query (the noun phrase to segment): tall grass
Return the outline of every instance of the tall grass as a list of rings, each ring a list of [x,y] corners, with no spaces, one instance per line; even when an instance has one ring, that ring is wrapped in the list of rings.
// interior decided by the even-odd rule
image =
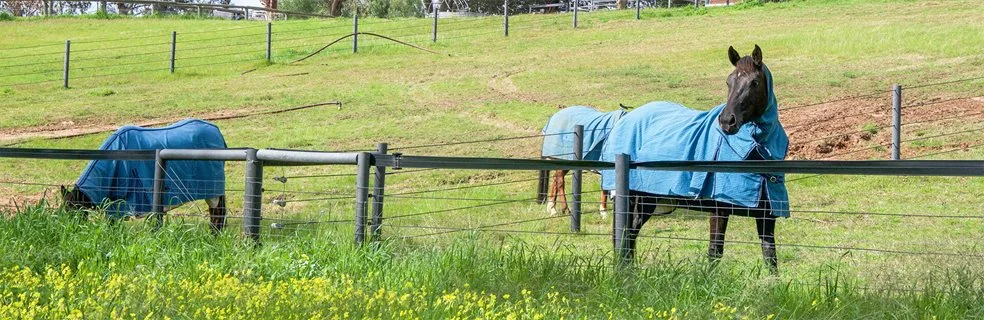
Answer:
[[[477,234],[460,237],[455,244],[439,248],[386,241],[366,248],[353,246],[346,236],[323,230],[288,237],[268,239],[262,246],[252,246],[232,230],[213,237],[203,225],[171,221],[156,232],[142,221],[114,223],[98,218],[83,220],[76,214],[38,206],[15,213],[0,224],[0,317],[33,314],[57,318],[75,315],[99,318],[122,314],[134,316],[278,318],[289,315],[305,318],[312,315],[387,318],[505,317],[646,318],[826,318],[893,317],[904,318],[978,318],[984,314],[982,275],[958,269],[929,275],[921,291],[873,289],[832,266],[805,283],[772,276],[758,268],[732,264],[710,265],[704,261],[648,257],[648,263],[617,271],[606,253],[580,254],[561,245],[550,247],[534,245],[515,239],[506,239],[506,245],[491,247]]]

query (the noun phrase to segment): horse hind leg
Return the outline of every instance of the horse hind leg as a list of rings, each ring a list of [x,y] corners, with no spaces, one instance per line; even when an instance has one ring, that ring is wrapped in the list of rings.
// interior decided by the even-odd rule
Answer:
[[[599,211],[602,218],[607,218],[608,212],[607,207],[608,207],[607,203],[609,192],[605,190],[601,190],[601,195],[600,200]]]
[[[213,198],[210,198],[205,200],[209,207],[209,214],[210,226],[213,233],[217,233],[221,231],[225,225],[227,212],[226,207],[226,199],[224,195]]]
[[[544,179],[546,194],[545,200],[547,207],[547,213],[551,215],[555,215],[556,211],[556,188],[557,186],[556,181],[551,181],[550,176],[550,171],[544,171],[547,178]]]
[[[561,170],[558,176],[559,186],[558,185],[559,192],[558,194],[560,198],[559,202],[560,206],[558,211],[563,214],[570,214],[570,210],[568,206],[566,190],[564,189],[566,188],[565,183],[566,183],[565,178],[569,171],[570,170]]]

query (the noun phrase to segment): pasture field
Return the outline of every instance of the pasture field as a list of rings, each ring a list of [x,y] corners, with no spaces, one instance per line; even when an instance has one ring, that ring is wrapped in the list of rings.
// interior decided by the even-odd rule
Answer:
[[[566,216],[550,217],[533,201],[536,173],[481,170],[406,170],[388,177],[383,241],[369,248],[355,248],[350,239],[354,167],[265,168],[263,218],[286,223],[286,229],[264,227],[262,247],[247,246],[240,235],[241,221],[233,216],[230,228],[215,238],[207,233],[202,203],[174,210],[163,229],[155,231],[143,220],[112,224],[94,215],[84,222],[57,208],[56,185],[73,183],[85,162],[0,159],[0,239],[0,313],[3,317],[258,318],[319,315],[328,318],[539,318],[959,318],[984,318],[984,216],[984,179],[974,178],[840,176],[787,176],[793,214],[777,224],[781,275],[773,276],[763,269],[753,221],[737,217],[731,221],[725,258],[713,268],[706,261],[707,217],[687,212],[655,218],[643,230],[637,267],[620,272],[611,267],[610,219],[596,214],[598,177],[586,174],[583,234],[570,234]],[[701,9],[646,9],[640,22],[631,10],[584,13],[578,30],[570,28],[570,15],[521,15],[510,18],[510,37],[501,36],[501,17],[443,20],[438,43],[430,43],[429,19],[363,19],[359,30],[395,37],[441,53],[432,54],[365,36],[356,55],[347,39],[304,61],[290,64],[351,31],[350,19],[274,22],[273,63],[264,62],[265,22],[153,18],[105,20],[67,17],[0,22],[0,144],[50,148],[97,148],[107,133],[51,139],[125,124],[252,113],[336,100],[345,105],[217,121],[231,147],[369,150],[379,141],[404,154],[527,158],[539,156],[539,129],[558,106],[591,105],[607,110],[664,99],[706,110],[724,101],[729,44],[745,55],[758,43],[775,78],[782,120],[791,139],[791,159],[885,159],[890,105],[887,91],[894,82],[905,85],[905,156],[935,159],[982,159],[980,122],[984,117],[984,4],[979,1],[875,1],[831,0]],[[241,213],[243,164],[227,163],[227,186],[232,215]],[[61,88],[61,49],[72,39],[73,78],[68,89]],[[170,31],[178,31],[178,69],[172,76],[167,70]],[[529,138],[450,145],[446,143],[525,136]]]

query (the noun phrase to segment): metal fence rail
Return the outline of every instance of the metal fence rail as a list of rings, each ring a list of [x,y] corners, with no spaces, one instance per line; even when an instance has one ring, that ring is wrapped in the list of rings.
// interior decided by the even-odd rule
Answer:
[[[355,242],[362,243],[368,238],[378,239],[385,220],[472,209],[509,203],[535,202],[537,198],[497,199],[442,197],[446,200],[482,201],[487,203],[450,209],[405,213],[384,217],[384,207],[385,175],[403,172],[403,168],[432,169],[472,169],[536,171],[545,170],[616,170],[616,191],[628,192],[627,170],[653,170],[709,172],[786,173],[811,174],[984,177],[984,160],[816,161],[801,160],[787,161],[743,161],[733,162],[677,161],[632,163],[629,159],[620,157],[615,163],[595,161],[416,156],[387,153],[386,144],[380,144],[377,153],[327,152],[267,149],[178,149],[115,151],[55,149],[0,148],[0,158],[67,160],[99,160],[154,161],[156,169],[153,192],[155,212],[162,212],[162,195],[167,162],[189,160],[241,161],[247,164],[244,193],[244,234],[258,241],[262,218],[263,168],[269,166],[328,165],[356,165],[356,183],[354,199]],[[459,186],[388,194],[391,199],[433,198],[419,195],[429,193],[534,181],[539,178],[494,182],[472,186]],[[616,196],[615,207],[616,215],[614,233],[617,245],[625,228],[626,198]],[[345,200],[348,196],[339,194],[314,200]],[[579,221],[572,218],[572,232],[580,231],[575,226]],[[370,178],[371,168],[376,168],[376,178]],[[581,180],[574,180],[574,184],[582,184]],[[616,246],[624,254],[626,249]]]

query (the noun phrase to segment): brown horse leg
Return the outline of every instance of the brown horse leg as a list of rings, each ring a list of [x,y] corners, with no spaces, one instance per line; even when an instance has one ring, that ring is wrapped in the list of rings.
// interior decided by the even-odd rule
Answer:
[[[559,202],[560,206],[558,211],[563,214],[569,214],[569,209],[567,201],[565,186],[565,178],[569,171],[570,170],[559,170],[555,176],[555,180],[557,181],[558,189]]]
[[[710,218],[709,230],[710,236],[709,259],[712,263],[717,261],[722,257],[724,252],[725,238],[726,231],[729,218],[727,214],[724,214],[718,211],[713,213]]]
[[[547,194],[545,200],[547,207],[547,212],[552,215],[555,214],[557,187],[556,181],[551,181],[550,176],[550,171],[547,170],[546,173],[548,177],[546,180],[547,189]]]
[[[756,224],[759,237],[761,241],[763,257],[772,274],[778,274],[778,263],[776,249],[774,232],[775,230],[775,218],[770,215],[765,217],[756,217]]]
[[[218,233],[223,229],[226,219],[226,199],[224,195],[214,198],[205,200],[209,207],[209,214],[210,226],[213,233]]]
[[[607,204],[608,196],[609,192],[605,190],[601,190],[601,199],[599,209],[600,213],[603,218],[607,217]]]

